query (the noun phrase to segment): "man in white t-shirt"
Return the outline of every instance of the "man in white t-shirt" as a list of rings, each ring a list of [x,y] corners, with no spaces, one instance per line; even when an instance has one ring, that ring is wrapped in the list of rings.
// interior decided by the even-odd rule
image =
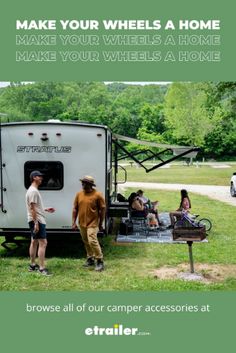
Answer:
[[[45,211],[51,213],[55,212],[55,209],[51,207],[49,208],[44,208],[41,196],[39,192],[38,188],[41,184],[43,179],[43,174],[39,171],[32,171],[30,177],[31,185],[27,191],[26,195],[26,199],[27,217],[31,234],[31,242],[29,250],[30,260],[29,271],[33,272],[38,270],[41,274],[48,276],[50,274],[45,267],[45,253],[47,244],[46,225],[45,215]],[[38,248],[39,265],[35,263]]]

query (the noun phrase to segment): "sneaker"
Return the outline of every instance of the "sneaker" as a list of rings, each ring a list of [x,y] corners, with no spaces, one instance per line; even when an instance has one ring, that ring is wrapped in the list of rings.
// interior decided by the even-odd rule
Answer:
[[[96,263],[95,270],[95,271],[99,271],[100,272],[104,270],[104,264],[103,260],[99,259],[98,259]]]
[[[39,269],[39,273],[45,276],[52,276],[52,273],[49,272],[48,269],[44,268],[45,269]]]
[[[85,268],[95,266],[95,259],[92,257],[89,258],[88,257],[86,261],[83,265],[83,267],[87,267]]]
[[[35,264],[36,265],[31,265],[30,263],[28,270],[30,272],[34,272],[39,270],[39,265]]]

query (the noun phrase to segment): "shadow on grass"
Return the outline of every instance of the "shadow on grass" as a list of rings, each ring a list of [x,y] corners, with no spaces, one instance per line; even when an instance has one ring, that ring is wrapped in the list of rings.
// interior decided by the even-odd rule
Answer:
[[[85,256],[85,252],[83,243],[80,237],[77,238],[73,237],[66,239],[66,237],[62,238],[53,238],[49,236],[48,239],[48,243],[46,253],[47,258],[57,257],[61,258],[65,257],[66,258],[80,258]],[[8,250],[2,247],[0,250],[0,257],[14,257],[23,258],[28,257],[29,251],[30,239],[25,239],[19,247],[14,244],[8,245],[11,250]]]
[[[48,244],[46,252],[46,257],[49,258],[57,257],[60,258],[82,258],[86,257],[84,245],[81,238],[70,238],[66,239],[66,237],[57,239],[48,237]],[[113,258],[113,257],[117,259],[122,258],[135,258],[143,254],[143,248],[135,244],[128,244],[120,245],[114,242],[114,236],[105,236],[107,237],[99,238],[99,241],[105,258]],[[18,247],[13,244],[10,245],[11,249],[10,251],[2,247],[0,249],[0,257],[4,257],[15,258],[15,257],[22,258],[28,257],[30,240],[28,242],[24,242]]]

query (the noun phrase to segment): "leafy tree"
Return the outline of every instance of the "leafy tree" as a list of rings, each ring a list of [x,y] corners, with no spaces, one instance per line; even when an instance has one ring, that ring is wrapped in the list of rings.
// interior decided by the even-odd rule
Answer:
[[[164,105],[165,123],[166,128],[170,130],[174,141],[182,144],[203,146],[205,136],[212,130],[215,122],[215,116],[207,108],[207,95],[198,83],[179,83],[173,83],[167,92]]]
[[[141,123],[141,129],[145,129],[148,132],[160,133],[160,134],[164,132],[165,128],[164,123],[163,106],[164,105],[160,104],[153,105],[146,103],[141,107],[140,113]]]
[[[168,85],[130,85],[122,83],[113,83],[106,85],[101,82],[74,82],[38,82],[24,85],[20,82],[12,82],[10,86],[5,88],[0,88],[0,103],[1,121],[47,120],[51,118],[58,118],[62,120],[74,120],[106,125],[110,127],[113,132],[132,137],[161,143],[189,145],[201,145],[202,155],[215,158],[235,158],[236,152],[236,82],[223,82],[215,83],[211,82],[185,83],[178,82]],[[128,148],[140,150],[140,146],[129,144]]]
[[[209,96],[211,97],[211,106],[216,109],[220,110],[222,119],[217,123],[215,125],[212,131],[206,136],[204,145],[204,149],[206,156],[223,159],[230,158],[235,158],[236,152],[236,82],[221,82],[219,83],[215,83],[211,85],[211,92]]]
[[[112,122],[111,120],[110,123],[110,128],[111,128],[113,132],[123,135],[132,137],[136,137],[139,126],[139,119],[134,115],[130,113],[128,109],[121,107],[122,108],[117,108],[113,116]]]

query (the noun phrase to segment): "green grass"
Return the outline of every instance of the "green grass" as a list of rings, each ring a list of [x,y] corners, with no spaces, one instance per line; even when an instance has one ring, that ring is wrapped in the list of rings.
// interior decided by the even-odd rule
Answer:
[[[177,183],[188,184],[211,185],[219,185],[226,186],[230,185],[230,180],[232,173],[236,171],[236,166],[231,165],[231,168],[214,169],[208,165],[204,166],[199,166],[199,169],[195,166],[189,166],[178,164],[180,165],[173,165],[169,168],[160,168],[153,171],[147,174],[143,168],[139,168],[127,166],[125,167],[127,171],[128,175],[128,181],[150,182],[163,183]],[[124,175],[121,170],[119,173],[119,180],[124,180]]]
[[[226,277],[224,281],[207,284],[196,282],[185,282],[181,280],[159,280],[153,277],[152,271],[163,266],[176,266],[184,263],[188,264],[188,250],[186,244],[138,244],[122,245],[114,244],[111,237],[107,237],[102,242],[105,259],[106,269],[103,273],[95,273],[95,271],[81,268],[86,256],[81,242],[66,245],[49,243],[47,255],[47,264],[54,276],[46,278],[36,273],[30,273],[26,270],[28,265],[27,246],[8,256],[4,248],[0,248],[0,290],[11,291],[32,291],[36,290],[51,291],[79,291],[84,290],[101,291],[105,290],[112,291],[116,290],[133,291],[159,291],[163,290],[174,291],[197,290],[203,291],[216,290],[236,290],[236,278]],[[209,236],[209,243],[194,244],[193,249],[195,263],[207,264],[236,265],[236,234],[235,207],[197,195],[191,193],[191,199],[194,206],[193,211],[211,219],[213,223],[213,229]],[[176,209],[179,201],[179,193],[168,191],[150,191],[146,194],[152,199],[160,199],[160,210],[163,211]],[[128,194],[132,190],[127,190]]]

